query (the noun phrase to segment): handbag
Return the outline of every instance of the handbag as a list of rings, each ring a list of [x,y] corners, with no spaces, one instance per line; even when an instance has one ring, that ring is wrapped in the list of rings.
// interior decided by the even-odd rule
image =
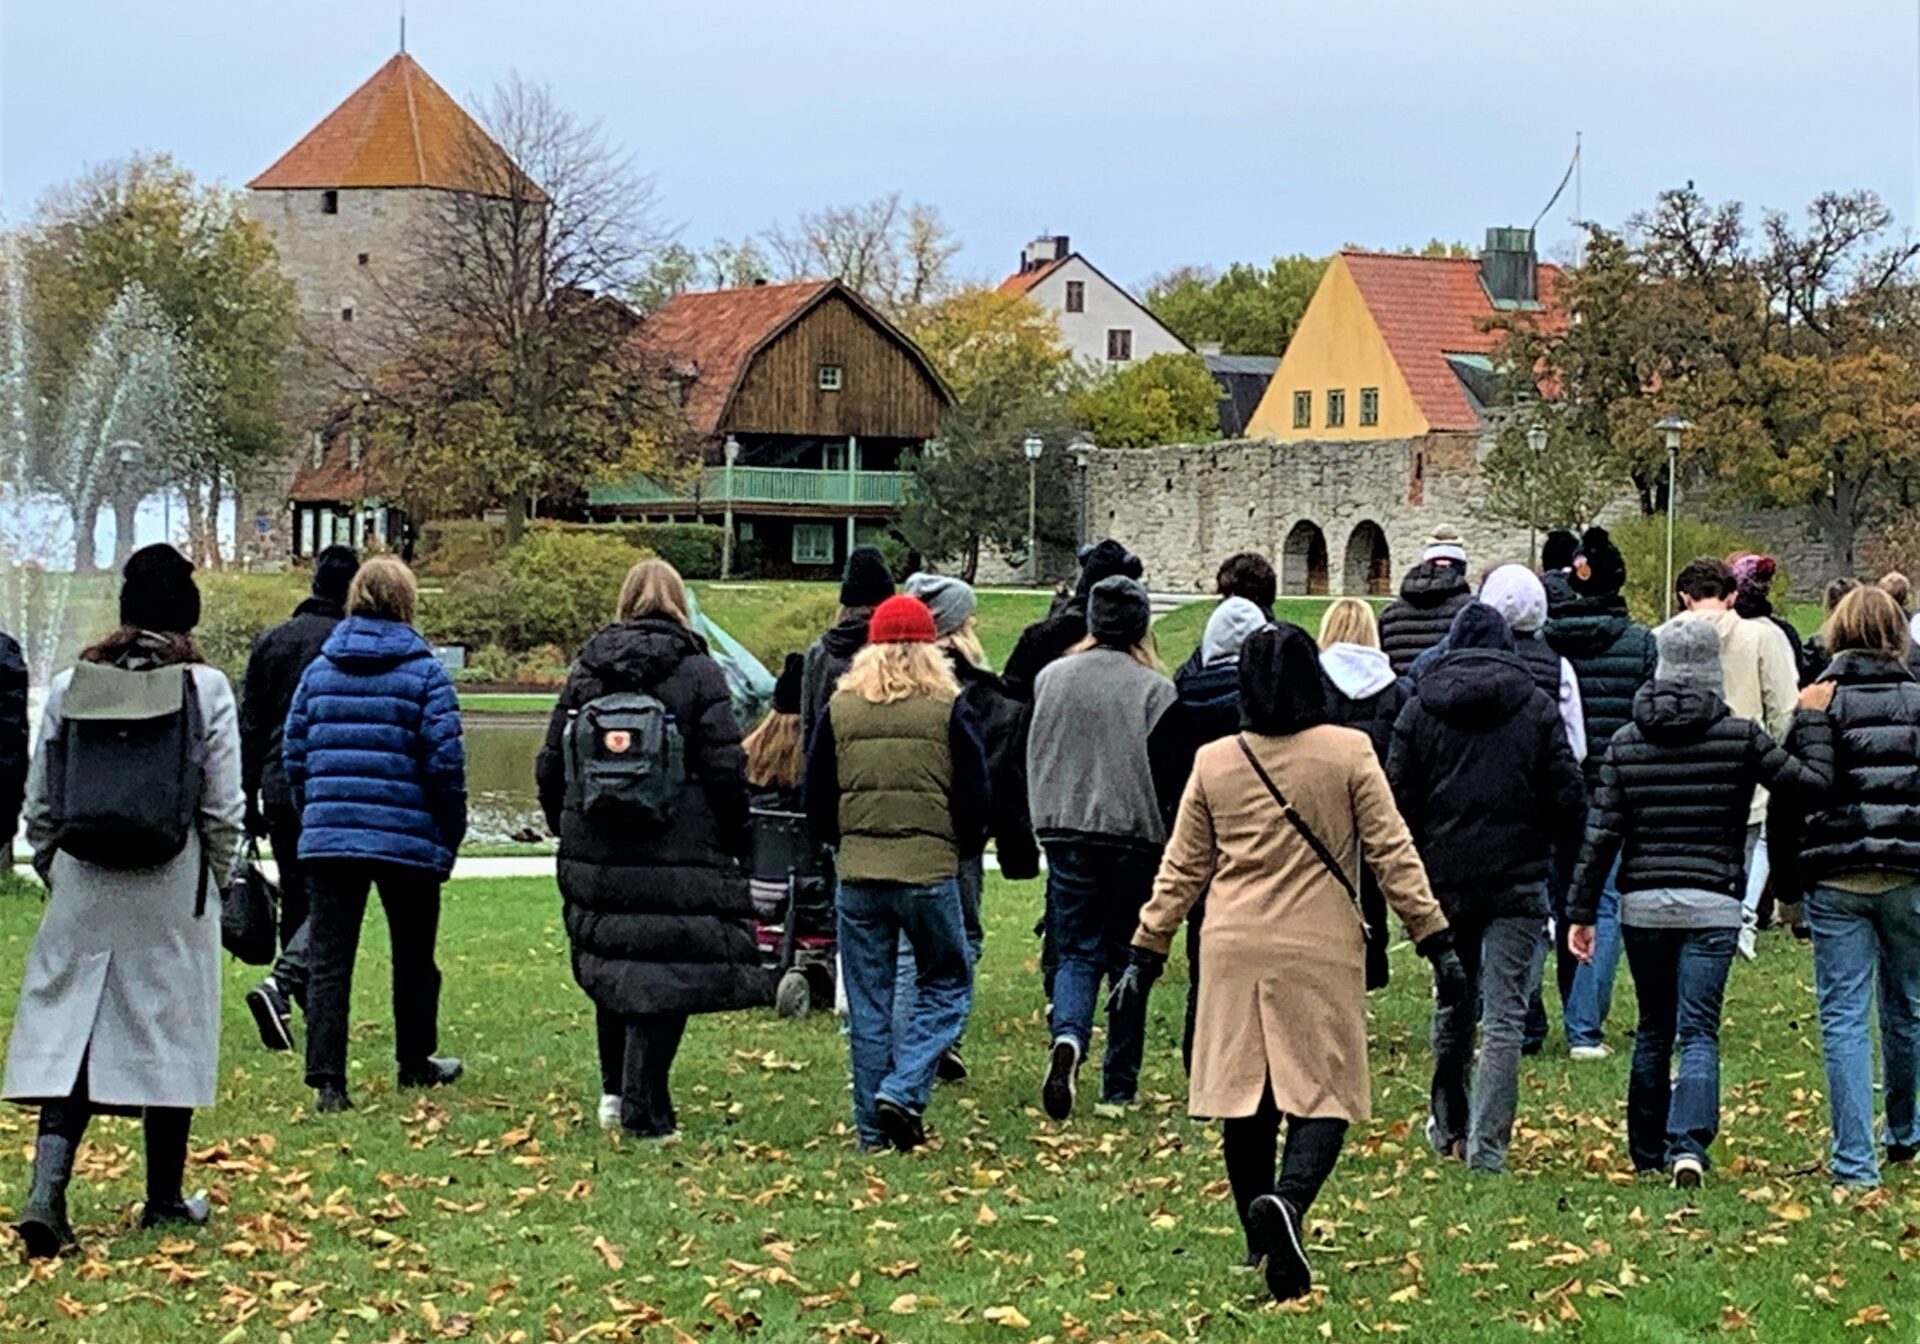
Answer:
[[[242,860],[228,883],[221,909],[221,933],[223,948],[247,965],[262,966],[272,963],[277,951],[277,917],[280,893],[261,868],[258,840],[250,837]]]
[[[1235,738],[1243,756],[1284,816],[1347,894],[1361,923],[1366,945],[1366,986],[1368,990],[1383,988],[1388,983],[1389,972],[1385,955],[1386,943],[1386,926],[1383,898],[1380,902],[1382,909],[1377,917],[1369,918],[1368,905],[1346,872],[1329,849],[1289,802],[1255,755],[1244,735]]]

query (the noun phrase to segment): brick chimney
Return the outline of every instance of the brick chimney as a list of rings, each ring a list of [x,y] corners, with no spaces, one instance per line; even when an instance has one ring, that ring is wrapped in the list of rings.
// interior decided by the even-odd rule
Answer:
[[[1020,272],[1024,274],[1065,258],[1071,253],[1069,236],[1063,235],[1044,235],[1035,239],[1026,246],[1021,255]]]
[[[1484,287],[1496,308],[1532,305],[1538,303],[1537,264],[1534,235],[1531,229],[1507,227],[1487,228],[1485,245],[1480,260],[1480,273]]]

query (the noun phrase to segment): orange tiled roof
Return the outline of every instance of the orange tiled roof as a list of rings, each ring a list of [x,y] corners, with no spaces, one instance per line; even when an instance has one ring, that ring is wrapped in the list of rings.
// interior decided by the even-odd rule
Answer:
[[[1072,258],[1073,253],[1066,257],[1057,258],[1034,268],[1015,273],[1002,281],[998,288],[1001,293],[1024,295],[1030,292],[1032,288]]]
[[[837,284],[833,281],[805,281],[678,294],[644,320],[634,340],[642,352],[671,363],[676,373],[690,377],[681,408],[690,427],[700,434],[716,434],[735,387],[748,359],[762,344]]]
[[[1490,354],[1502,335],[1488,326],[1498,314],[1481,281],[1478,258],[1438,258],[1346,251],[1340,253],[1422,413],[1434,430],[1477,430],[1480,422],[1457,375],[1445,357],[1450,354]],[[1561,274],[1559,267],[1541,264],[1537,273],[1542,308],[1535,319],[1552,328],[1565,322],[1556,300]]]
[[[323,434],[320,462],[315,462],[310,451],[303,451],[298,468],[288,488],[288,498],[295,503],[352,503],[367,499],[373,492],[374,467],[371,450],[364,448],[357,463],[353,459],[351,429],[331,428]]]
[[[465,110],[406,53],[391,58],[285,154],[247,185],[255,189],[425,187],[493,193],[501,192],[502,175],[475,162],[474,147],[480,145],[506,162],[505,155]]]

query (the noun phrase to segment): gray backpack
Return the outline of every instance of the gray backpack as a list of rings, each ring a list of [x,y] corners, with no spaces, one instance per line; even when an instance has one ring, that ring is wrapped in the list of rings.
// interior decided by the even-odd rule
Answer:
[[[674,800],[685,778],[684,739],[670,710],[655,696],[642,692],[624,692],[601,696],[572,713],[566,731],[564,758],[568,801],[591,825],[661,829],[671,820]]]

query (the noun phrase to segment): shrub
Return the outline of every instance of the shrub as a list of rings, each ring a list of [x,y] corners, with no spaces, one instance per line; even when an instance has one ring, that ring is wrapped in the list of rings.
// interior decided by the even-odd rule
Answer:
[[[724,544],[724,527],[697,523],[582,523],[559,521],[535,521],[523,540],[550,534],[615,537],[669,561],[686,579],[711,579],[720,577]],[[422,526],[418,568],[421,574],[451,578],[498,561],[506,550],[504,525],[477,519],[434,521]]]
[[[492,563],[506,545],[504,524],[492,524],[476,518],[429,521],[421,526],[415,568],[421,576],[452,577]]]
[[[255,638],[265,629],[286,619],[310,590],[310,576],[304,568],[277,575],[201,571],[195,577],[202,594],[202,618],[195,635],[210,664],[221,669],[238,687]]]
[[[576,650],[591,632],[613,619],[620,587],[629,568],[649,553],[630,544],[623,534],[614,531],[580,532],[561,529],[537,529],[495,563],[474,567],[452,577],[423,603],[422,626],[432,639],[478,647],[495,645],[516,655],[543,645]]]
[[[1632,617],[1652,626],[1662,620],[1666,598],[1666,518],[1662,515],[1634,518],[1608,529],[1626,564],[1627,579],[1624,591]],[[1766,545],[1733,528],[1721,524],[1680,517],[1675,522],[1673,554],[1675,574],[1690,561],[1701,556],[1724,558],[1739,551],[1767,551]],[[1792,582],[1783,566],[1777,570],[1771,590],[1783,610]]]
[[[777,674],[789,653],[805,651],[821,634],[836,622],[839,610],[837,590],[824,585],[816,589],[794,592],[791,602],[765,626],[752,646],[752,650],[765,666]]]

